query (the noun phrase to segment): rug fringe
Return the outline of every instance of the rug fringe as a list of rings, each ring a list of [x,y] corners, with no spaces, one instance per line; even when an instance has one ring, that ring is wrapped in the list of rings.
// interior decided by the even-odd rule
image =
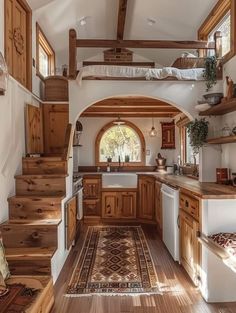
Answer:
[[[132,297],[145,296],[160,295],[164,295],[162,294],[164,293],[156,291],[158,292],[139,293],[133,293],[135,294],[127,293],[129,294],[121,293],[100,293],[82,294],[64,294],[64,297],[69,298],[89,297],[96,296],[102,297],[105,296],[109,296]]]

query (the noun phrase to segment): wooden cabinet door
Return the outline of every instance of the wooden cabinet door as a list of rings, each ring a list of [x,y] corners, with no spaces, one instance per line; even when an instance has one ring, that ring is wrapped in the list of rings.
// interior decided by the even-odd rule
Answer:
[[[181,210],[180,211],[180,255],[181,263],[195,284],[197,284],[198,280],[199,270],[199,254],[200,256],[197,234],[199,230],[199,223],[195,220],[188,214]]]
[[[102,195],[102,217],[105,218],[111,217],[113,218],[117,217],[118,208],[119,202],[119,198],[117,192],[103,192]]]
[[[145,219],[152,220],[154,215],[155,206],[154,201],[154,179],[150,177],[143,177],[139,179],[139,217]]]
[[[69,122],[69,109],[67,104],[43,104],[43,110],[44,132],[44,149],[46,154],[62,154],[63,152],[65,140],[66,129]]]
[[[76,197],[74,197],[67,203],[66,210],[67,208],[66,215],[66,223],[67,233],[66,231],[67,237],[67,241],[66,239],[67,244],[67,248],[68,250],[73,243],[75,239],[76,233],[77,218],[76,213],[76,206],[77,202]]]
[[[84,199],[95,199],[100,198],[101,190],[101,179],[95,178],[84,178],[83,181],[83,187],[84,187],[83,191],[83,195]]]
[[[41,108],[31,105],[28,104],[26,108],[26,147],[27,153],[42,153],[44,152],[43,145],[43,129],[42,124],[43,126],[42,116],[42,112]]]
[[[155,216],[158,228],[161,234],[162,232],[162,210],[161,193],[161,183],[157,181],[155,181]]]
[[[126,191],[128,192],[118,192],[117,195],[119,199],[118,204],[118,214],[117,214],[119,218],[136,218],[136,192],[130,192]]]
[[[84,216],[100,216],[100,200],[98,199],[91,199],[89,200],[83,200],[83,208]]]

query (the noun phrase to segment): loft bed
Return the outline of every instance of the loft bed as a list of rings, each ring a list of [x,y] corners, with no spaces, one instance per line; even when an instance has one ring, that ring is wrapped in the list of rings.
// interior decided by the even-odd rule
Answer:
[[[218,79],[222,78],[221,54],[222,48],[222,38],[220,32],[216,32],[214,38],[214,42],[200,41],[192,41],[142,40],[114,40],[78,39],[75,29],[71,29],[69,32],[69,79],[76,79],[80,85],[83,79],[90,80],[182,80],[195,81],[204,80],[204,64],[206,52],[209,50],[213,50],[218,59],[218,65],[217,77]],[[77,68],[77,48],[113,48],[117,49],[128,48],[138,48],[175,49],[197,49],[202,57],[183,57],[179,58],[173,63],[171,67],[158,68],[154,68],[152,63],[148,66],[144,67],[144,62],[141,63],[142,67],[139,67],[139,62],[127,62],[127,66],[123,61],[121,66],[118,62],[92,62],[92,66],[88,63],[78,71]]]

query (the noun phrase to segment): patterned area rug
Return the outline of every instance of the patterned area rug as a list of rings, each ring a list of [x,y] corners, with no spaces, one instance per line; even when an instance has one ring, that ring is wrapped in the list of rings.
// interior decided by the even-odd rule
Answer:
[[[131,295],[160,293],[157,284],[157,277],[144,234],[141,227],[131,226],[99,226],[97,227],[89,227],[84,246],[73,274],[67,290],[67,296],[73,296],[92,295],[96,294],[103,295]]]

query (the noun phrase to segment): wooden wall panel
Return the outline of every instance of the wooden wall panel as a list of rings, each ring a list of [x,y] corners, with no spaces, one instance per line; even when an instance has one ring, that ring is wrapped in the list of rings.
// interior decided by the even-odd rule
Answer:
[[[76,217],[77,211],[77,204],[76,197],[73,197],[67,204],[67,210],[66,215],[67,217],[67,221],[66,225],[67,231],[66,230],[67,236],[66,245],[67,249],[69,249],[73,243],[75,239],[76,234],[77,216]]]
[[[68,104],[43,104],[43,109],[44,131],[44,152],[47,154],[62,154],[64,146],[66,130],[67,126],[69,122],[69,111]]]
[[[28,104],[26,108],[26,149],[27,153],[42,153],[44,152],[43,143],[43,131],[42,114],[42,109]]]

